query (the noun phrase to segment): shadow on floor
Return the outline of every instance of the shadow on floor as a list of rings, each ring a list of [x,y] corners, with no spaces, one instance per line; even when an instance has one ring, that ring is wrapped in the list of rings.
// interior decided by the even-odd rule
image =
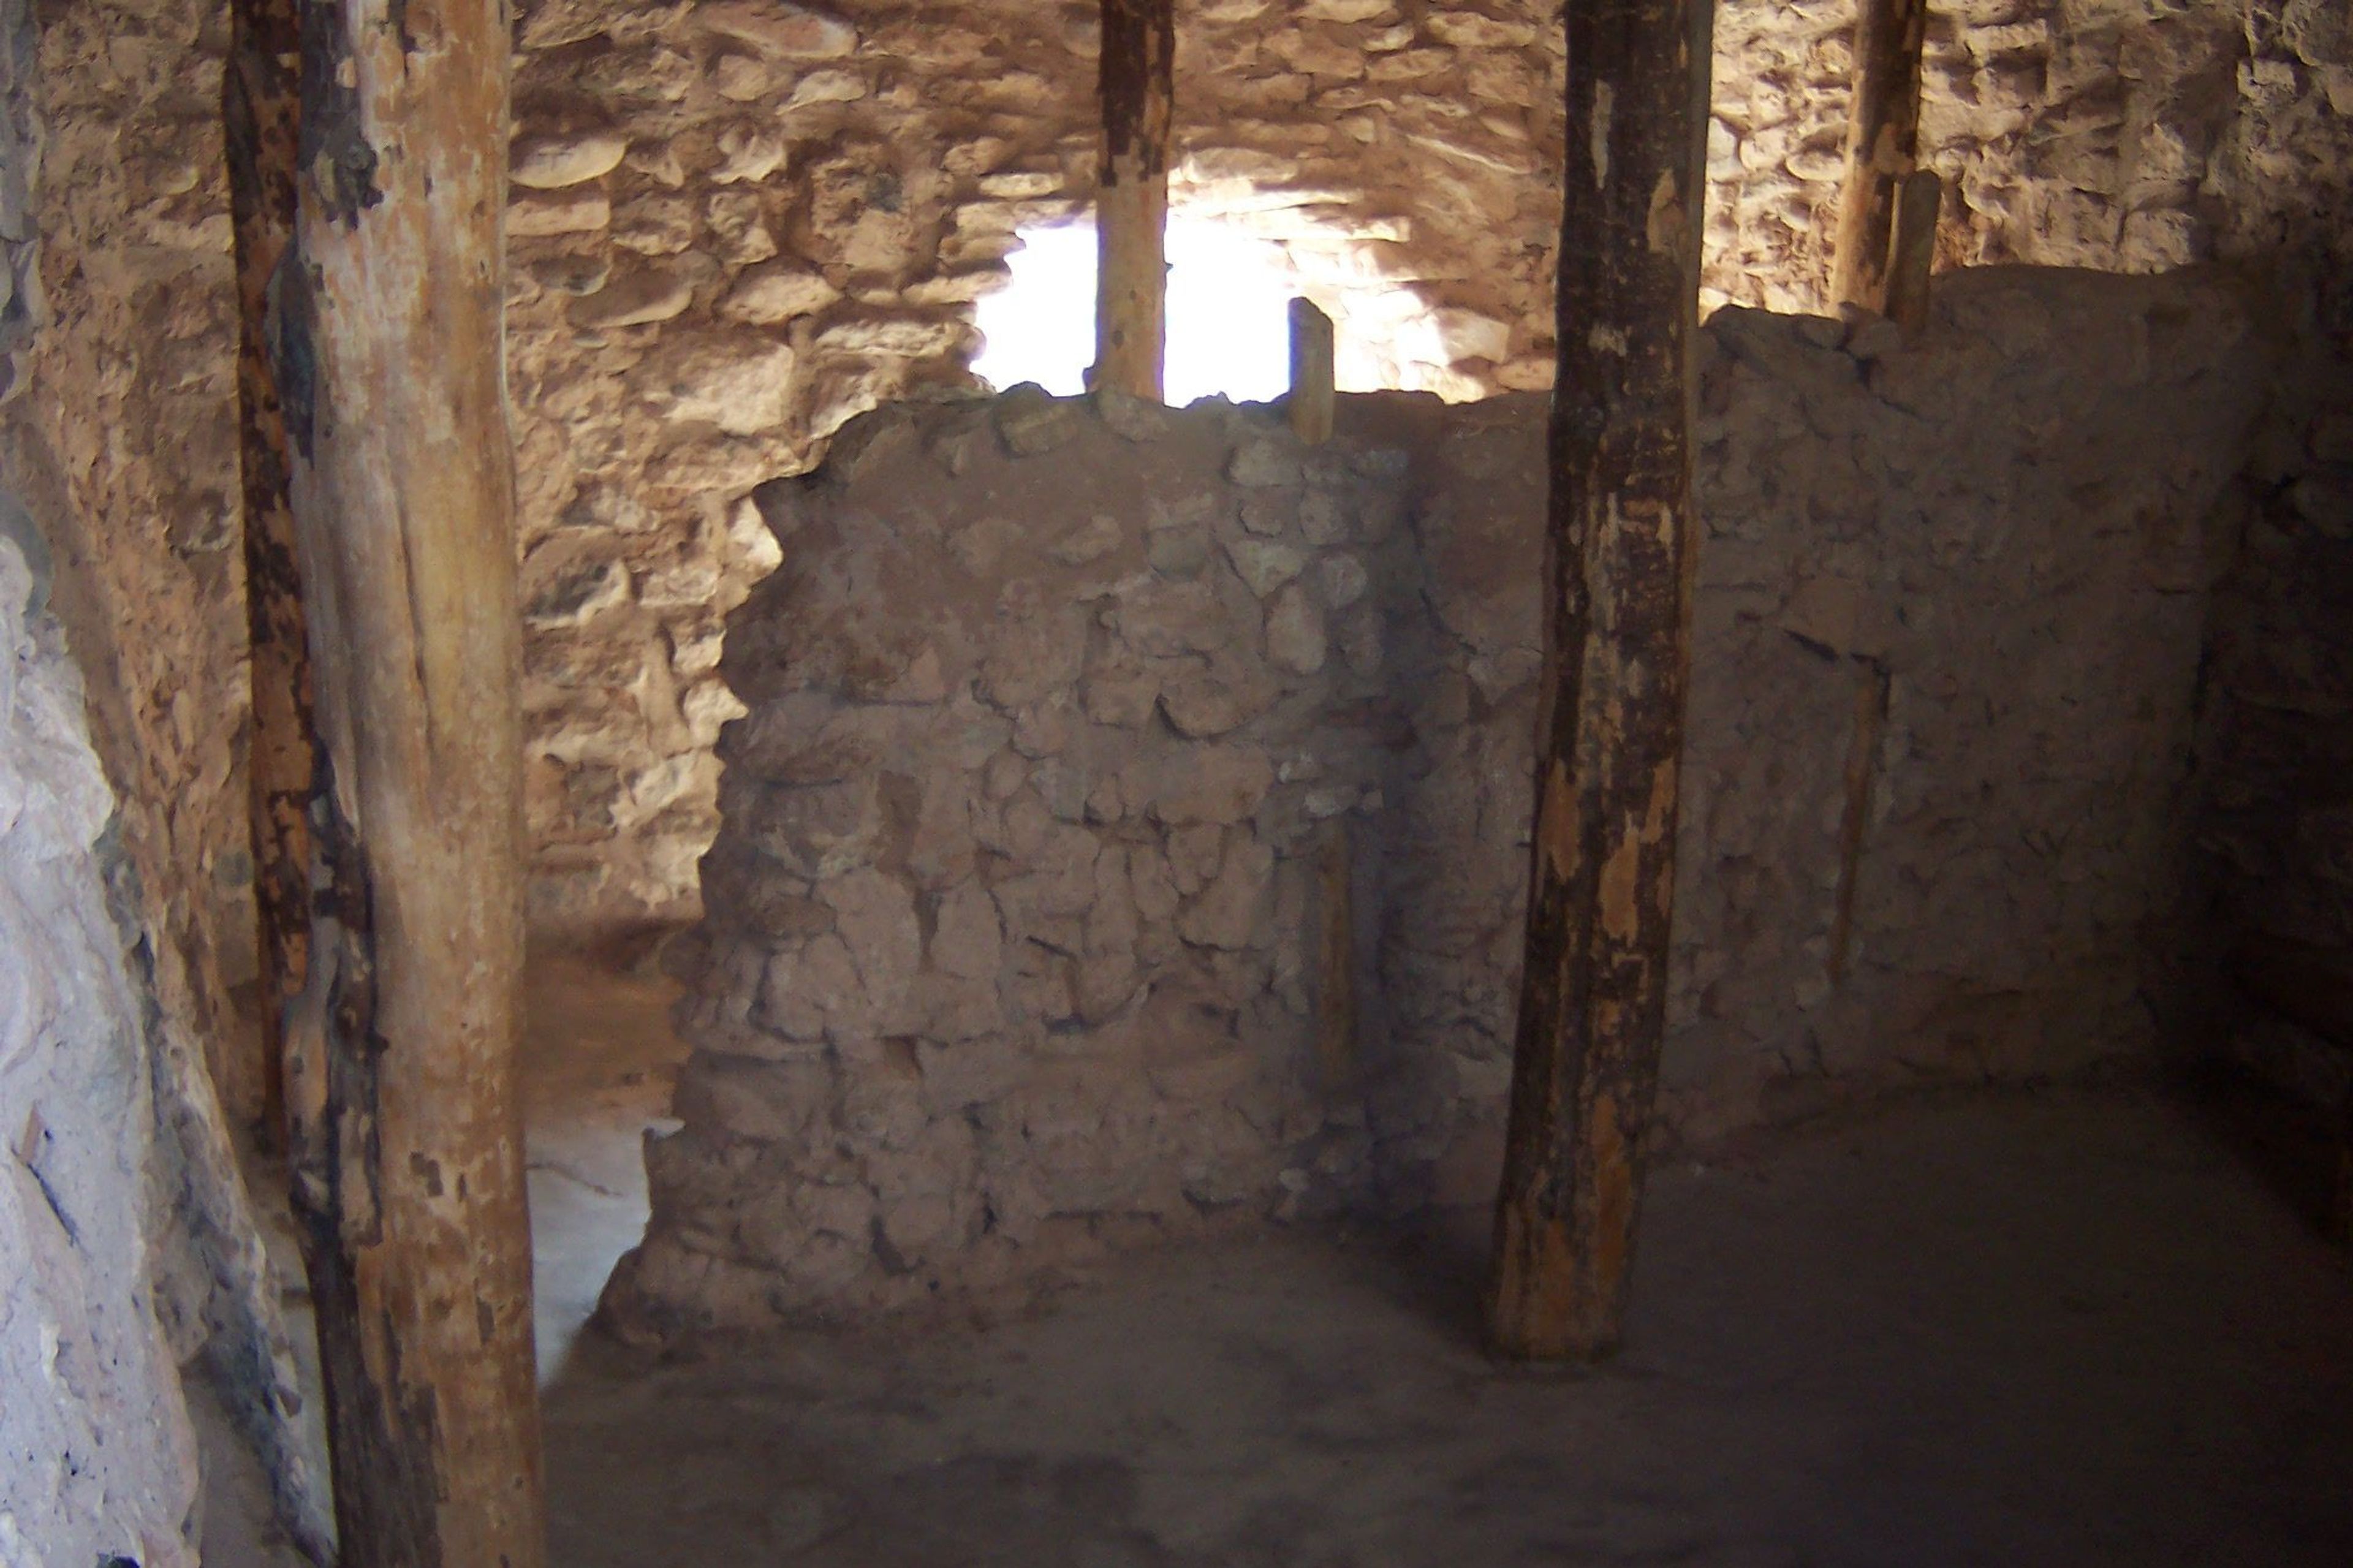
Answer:
[[[554,1563],[567,1568],[746,1562],[846,1567],[1475,1568],[1572,1563],[1873,1564],[2333,1563],[2353,1563],[2353,1288],[2343,1262],[2171,1100],[2053,1093],[1922,1101],[1862,1121],[1757,1141],[1736,1156],[1679,1160],[1654,1174],[1625,1354],[1599,1372],[1535,1374],[1491,1365],[1470,1331],[1487,1215],[1464,1213],[1412,1237],[1296,1234],[1130,1258],[1029,1313],[986,1321],[907,1319],[649,1360],[587,1338],[545,1394]]]

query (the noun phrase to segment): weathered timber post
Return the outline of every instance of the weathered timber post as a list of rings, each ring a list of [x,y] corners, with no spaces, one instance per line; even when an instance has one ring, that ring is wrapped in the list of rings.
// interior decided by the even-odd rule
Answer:
[[[296,203],[300,24],[297,0],[232,0],[232,39],[222,88],[240,313],[238,363],[239,437],[250,669],[249,816],[262,999],[262,1135],[283,1144],[283,1033],[286,1012],[302,990],[308,962],[311,840],[307,812],[316,773],[306,622],[288,492],[288,459],[283,414],[270,359],[267,310],[270,279],[293,239]]]
[[[1103,0],[1099,86],[1105,134],[1096,212],[1099,264],[1095,384],[1155,402],[1163,399],[1166,327],[1167,160],[1173,102],[1174,29],[1173,0]]]
[[[1943,192],[1942,179],[1934,170],[1915,170],[1900,184],[1891,238],[1889,265],[1885,281],[1883,313],[1907,335],[1916,335],[1926,324],[1930,302],[1930,286]]]
[[[1550,520],[1546,540],[1546,637],[1525,948],[1508,1131],[1486,1316],[1491,1344],[1504,1355],[1547,1359],[1599,1356],[1619,1342],[1641,1184],[1641,1147],[1654,1093],[1663,1025],[1693,559],[1689,363],[1696,301],[1700,150],[1710,16],[1704,0],[1571,0],[1567,8],[1568,128],[1557,301],[1559,363],[1550,431]]]
[[[317,1316],[343,1568],[540,1568],[544,1561],[527,1218],[514,1068],[522,944],[513,479],[501,358],[509,35],[501,0],[303,0],[297,254],[279,279],[273,321],[311,647],[324,783],[313,810],[321,858],[309,984],[289,1033],[288,1105],[295,1192]]]
[[[1290,388],[1285,408],[1293,433],[1305,445],[1319,445],[1330,439],[1334,429],[1335,386],[1335,330],[1332,319],[1310,300],[1295,297],[1289,301]]]
[[[1888,259],[1901,184],[1915,166],[1926,0],[1861,0],[1853,44],[1855,79],[1845,147],[1845,169],[1831,258],[1831,302],[1852,303],[1874,311],[1885,310]]]

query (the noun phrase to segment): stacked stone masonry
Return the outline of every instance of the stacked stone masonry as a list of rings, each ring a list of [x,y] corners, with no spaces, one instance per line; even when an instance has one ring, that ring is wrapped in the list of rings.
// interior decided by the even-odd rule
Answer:
[[[690,952],[681,1131],[649,1143],[656,1217],[607,1298],[614,1321],[651,1334],[891,1303],[1021,1279],[1095,1247],[1237,1218],[1482,1198],[1491,1193],[1506,1082],[1525,873],[1544,480],[1540,399],[1344,398],[1337,439],[1303,449],[1271,409],[1055,401],[1035,391],[890,407],[849,426],[818,473],[761,492],[786,562],[733,616],[721,670],[749,711],[723,734],[723,830],[703,868],[707,920]],[[1909,1083],[2064,1072],[2147,1037],[2145,925],[2174,907],[2209,563],[2203,521],[2242,460],[2265,363],[2235,298],[2218,281],[1989,269],[1954,280],[1917,347],[1886,326],[1724,311],[1706,331],[1698,494],[1704,520],[1664,1117],[1696,1134],[1827,1095]],[[1858,765],[1863,816],[1842,829]]]
[[[747,497],[758,483],[807,468],[842,420],[908,391],[967,384],[973,300],[1001,283],[1018,228],[1083,211],[1093,162],[1093,5],[849,4],[828,12],[776,0],[535,0],[517,5],[511,365],[524,531],[534,918],[544,928],[691,915],[695,861],[717,822],[712,737],[736,707],[714,671],[722,618],[775,559]],[[46,307],[58,329],[23,365],[30,387],[1,415],[11,472],[58,563],[57,606],[93,680],[95,741],[124,802],[124,837],[174,963],[168,1010],[207,1042],[225,1098],[250,1115],[259,1082],[228,1001],[253,964],[242,781],[242,571],[234,544],[233,284],[217,108],[226,19],[215,0],[90,0],[19,24],[49,111],[38,215],[45,263],[31,267],[30,181],[0,195],[13,321]],[[1542,388],[1548,379],[1562,67],[1551,8],[1522,0],[1447,5],[1415,0],[1201,0],[1180,7],[1178,199],[1288,244],[1309,291],[1405,289],[1426,304],[1440,359],[1412,374],[1451,396]],[[2343,9],[2326,1],[1974,0],[1935,11],[1924,134],[1952,195],[1945,258],[2147,268],[2189,257],[2345,256],[2348,120]],[[1736,3],[1717,13],[1705,300],[1816,309],[1844,103],[1848,5]]]

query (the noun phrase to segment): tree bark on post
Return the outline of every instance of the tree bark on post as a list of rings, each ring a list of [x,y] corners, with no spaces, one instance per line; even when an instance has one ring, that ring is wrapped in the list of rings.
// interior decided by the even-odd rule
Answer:
[[[1861,0],[1853,44],[1855,79],[1845,147],[1845,167],[1831,258],[1831,297],[1834,304],[1850,303],[1884,313],[1889,260],[1901,184],[1916,165],[1922,47],[1926,12],[1926,0]]]
[[[302,0],[298,253],[279,279],[272,321],[313,660],[323,784],[313,807],[320,853],[310,979],[290,1034],[288,1096],[294,1184],[316,1310],[343,1568],[541,1568],[543,1530],[522,1132],[514,1075],[522,940],[513,480],[501,361],[509,31],[501,0]]]
[[[1095,384],[1154,402],[1163,399],[1166,327],[1167,156],[1173,106],[1174,0],[1103,0],[1099,84],[1105,134],[1096,213],[1099,264]]]
[[[1701,148],[1710,14],[1704,0],[1571,0],[1567,9],[1568,127],[1557,300],[1559,362],[1550,430],[1550,496],[1546,562],[1546,631],[1525,950],[1506,1150],[1487,1304],[1489,1342],[1501,1354],[1533,1359],[1593,1358],[1618,1343],[1641,1185],[1641,1146],[1653,1098],[1663,1023],[1693,561],[1689,360],[1696,302]]]
[[[243,537],[250,655],[249,815],[261,989],[262,1136],[281,1147],[284,1140],[283,1051],[286,1014],[302,990],[308,964],[311,845],[308,812],[316,773],[307,634],[288,482],[287,433],[270,356],[267,311],[271,279],[293,239],[297,205],[300,22],[297,0],[232,0],[232,38],[224,78],[224,114],[240,313],[237,372]]]

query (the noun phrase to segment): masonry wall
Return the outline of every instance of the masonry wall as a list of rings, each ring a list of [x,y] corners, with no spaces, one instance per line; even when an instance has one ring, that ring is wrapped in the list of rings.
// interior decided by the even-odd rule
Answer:
[[[193,1564],[198,1527],[196,1457],[174,1363],[159,1326],[153,1218],[146,1201],[153,1176],[154,1126],[140,1017],[108,910],[97,844],[113,805],[82,729],[79,683],[51,625],[26,619],[35,582],[15,541],[0,537],[0,1089],[12,1122],[0,1194],[0,1542],[14,1561],[90,1563],[127,1558],[164,1568]]]
[[[1267,410],[1057,402],[1034,394],[890,408],[849,426],[818,474],[769,498],[785,563],[733,617],[721,671],[751,711],[725,731],[721,835],[707,860],[676,1134],[649,1143],[653,1227],[607,1296],[610,1317],[640,1332],[850,1309],[1024,1278],[1089,1249],[1219,1221],[1485,1199],[1499,1150],[1525,879],[1543,488],[1541,400],[1346,399],[1335,441],[1303,451]],[[1702,543],[1664,1125],[1685,1137],[1888,1086],[2058,1074],[2148,1041],[2148,926],[2176,905],[2208,572],[2206,516],[2241,463],[2266,362],[2232,293],[2219,281],[1989,269],[1952,279],[1917,347],[1888,329],[1728,310],[1707,328],[1700,454]]]
[[[776,559],[751,491],[814,461],[840,421],[901,393],[965,385],[972,300],[999,283],[1015,227],[1080,211],[1092,163],[1092,6],[851,5],[828,13],[766,0],[628,6],[607,0],[545,0],[518,6],[511,364],[524,531],[533,921],[544,932],[693,915],[695,861],[717,822],[713,736],[735,707],[713,672],[722,618]],[[40,55],[53,180],[37,199],[48,258],[40,279],[59,329],[23,367],[34,388],[0,418],[26,502],[61,563],[57,606],[93,680],[95,742],[119,790],[151,920],[176,957],[168,1009],[205,1042],[228,1104],[251,1115],[259,1080],[229,1000],[254,967],[243,818],[242,574],[235,547],[229,239],[216,110],[225,17],[208,0],[91,0],[50,13],[23,41]],[[1444,362],[1399,366],[1399,381],[1458,395],[1542,387],[1548,379],[1561,65],[1546,6],[1362,0],[1203,0],[1182,9],[1179,195],[1288,243],[1309,292],[1402,289],[1427,305]],[[1931,37],[1926,137],[1951,194],[1947,264],[2020,260],[2139,270],[2205,255],[2262,259],[2296,251],[2347,206],[2346,41],[2327,0],[2239,0],[2194,5],[1976,0],[1938,13]],[[1718,15],[1705,300],[1816,308],[1843,108],[1847,7],[1739,3]]]

